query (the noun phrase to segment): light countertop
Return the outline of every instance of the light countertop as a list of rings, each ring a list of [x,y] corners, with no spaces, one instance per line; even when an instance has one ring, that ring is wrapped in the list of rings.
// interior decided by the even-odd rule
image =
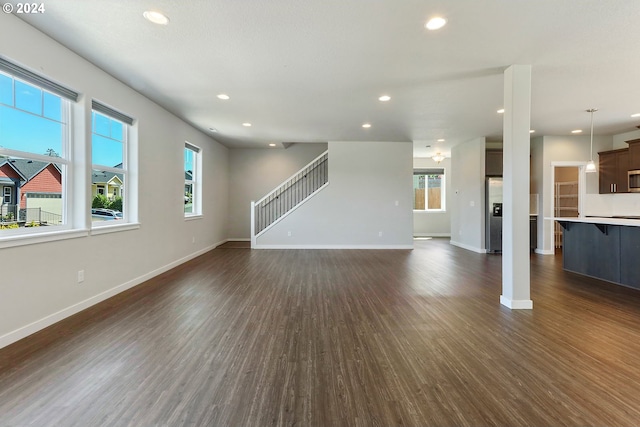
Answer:
[[[640,227],[640,219],[615,218],[607,217],[554,217],[552,218],[544,218],[557,221],[568,222],[590,223],[593,224],[613,225],[624,226],[631,226]]]

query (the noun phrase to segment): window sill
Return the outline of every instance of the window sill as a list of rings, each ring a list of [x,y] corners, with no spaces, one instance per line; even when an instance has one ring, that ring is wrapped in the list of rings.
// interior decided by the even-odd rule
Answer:
[[[41,232],[25,235],[25,234],[0,237],[0,249],[21,246],[69,239],[85,237],[89,236],[89,230],[85,229],[76,229],[72,230],[60,230],[49,232]]]
[[[93,227],[91,230],[91,235],[99,235],[118,232],[133,230],[140,228],[140,223],[127,223],[123,224],[104,225]]]
[[[416,213],[445,213],[448,211],[444,210],[415,210],[414,208],[413,212]]]
[[[184,218],[186,222],[187,221],[201,219],[203,218],[203,215],[201,214],[192,214],[188,215],[184,215],[186,216]]]

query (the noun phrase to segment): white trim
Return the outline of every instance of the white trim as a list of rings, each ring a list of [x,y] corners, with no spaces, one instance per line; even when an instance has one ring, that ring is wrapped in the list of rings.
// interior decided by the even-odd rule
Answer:
[[[451,240],[450,244],[458,247],[478,253],[487,253],[487,250],[484,248],[479,248],[475,247],[465,244]]]
[[[414,233],[413,237],[451,237],[451,234],[449,233]]]
[[[83,229],[80,230],[76,229],[67,229],[65,230],[59,230],[48,232],[37,232],[30,234],[19,234],[3,236],[0,239],[0,249],[41,243],[62,240],[85,237],[89,236],[89,230]]]
[[[513,300],[509,299],[502,295],[500,297],[500,303],[505,306],[511,309],[533,309],[533,301],[529,299],[527,300]]]
[[[358,249],[375,250],[398,249],[404,250],[408,249],[411,250],[414,248],[412,244],[410,245],[256,245],[251,249],[349,249],[347,250]]]
[[[250,242],[251,240],[251,238],[227,238],[224,243],[233,241],[237,241]]]
[[[152,271],[127,282],[82,301],[8,333],[0,337],[0,349],[13,343],[60,321],[77,313],[138,285],[173,268],[207,252],[215,248],[216,244],[200,250]]]
[[[98,235],[126,231],[132,230],[139,229],[141,225],[140,223],[128,223],[110,224],[116,221],[101,221],[104,222],[109,222],[109,225],[104,225],[96,226],[91,229],[91,235]]]
[[[184,220],[186,221],[193,220],[203,219],[204,217],[204,215],[200,214],[185,214]]]
[[[327,150],[321,154],[311,161],[309,163],[276,186],[273,190],[263,197],[256,202],[255,203],[256,205],[259,204],[273,194],[283,185],[296,176],[301,173],[311,165],[318,160],[326,155],[328,156],[328,150]]]
[[[534,251],[536,254],[549,255],[553,255],[556,253],[552,250],[545,250],[536,248]]]
[[[305,204],[309,200],[330,184],[330,182],[327,182],[320,187],[297,204],[284,214],[261,231],[253,237],[256,239],[285,218],[301,206]],[[255,211],[254,207],[256,203],[252,202],[252,210],[251,208],[252,216],[252,220],[251,222],[253,228],[254,226],[254,220],[253,216]]]

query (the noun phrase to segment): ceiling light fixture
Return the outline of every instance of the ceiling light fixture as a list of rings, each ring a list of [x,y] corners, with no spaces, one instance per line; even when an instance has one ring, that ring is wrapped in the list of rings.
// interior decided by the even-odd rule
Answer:
[[[438,152],[436,155],[432,156],[432,159],[438,163],[438,164],[445,159],[445,156]]]
[[[268,143],[269,147],[276,147],[276,144],[274,143],[269,143],[269,145]]]
[[[531,129],[529,132],[530,134],[535,133],[535,130]]]
[[[391,98],[391,97],[387,95],[383,95],[378,98],[380,102],[386,102],[390,100]]]
[[[429,30],[436,30],[441,28],[445,26],[447,22],[445,18],[439,17],[432,17],[425,25],[425,27]]]
[[[640,113],[634,113],[636,114],[632,114],[631,117],[633,118],[640,117]]]
[[[582,130],[580,129],[575,129],[577,130],[572,130],[571,133],[573,134],[577,134],[582,133]]]
[[[445,142],[445,139],[438,139],[437,142]]]
[[[591,120],[590,141],[590,159],[586,166],[586,172],[590,173],[596,171],[596,167],[594,162],[593,159],[593,113],[599,110],[596,108],[592,108],[590,109],[585,110],[590,113]]]
[[[246,127],[250,127],[253,125],[250,123],[246,122],[241,124],[243,125],[242,126]]]
[[[503,114],[505,111],[505,109],[503,108],[498,110],[497,111],[498,114]]]
[[[217,97],[218,98],[222,100],[228,100],[231,98],[226,94],[218,94]]]
[[[212,127],[211,127],[208,129],[212,132],[217,132],[217,129]]]
[[[364,128],[371,128],[371,124],[369,123],[365,123],[361,126]]]
[[[144,18],[151,22],[155,24],[162,25],[166,25],[169,23],[169,19],[167,16],[160,12],[154,11],[144,11],[143,14]]]

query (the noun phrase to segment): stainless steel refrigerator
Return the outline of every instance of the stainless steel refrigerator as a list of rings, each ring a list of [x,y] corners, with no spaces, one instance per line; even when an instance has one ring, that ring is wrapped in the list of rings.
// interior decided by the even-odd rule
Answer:
[[[502,252],[502,214],[503,192],[503,178],[486,178],[486,197],[485,201],[486,211],[486,250],[490,253]]]

